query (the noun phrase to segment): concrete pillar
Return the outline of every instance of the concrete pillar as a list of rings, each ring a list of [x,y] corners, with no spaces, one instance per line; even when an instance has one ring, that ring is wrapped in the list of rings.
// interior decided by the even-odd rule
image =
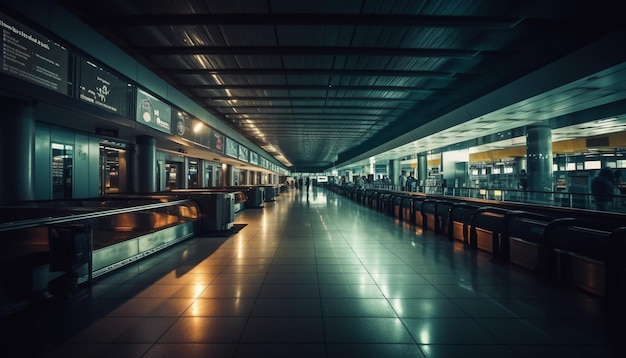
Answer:
[[[34,199],[34,171],[35,133],[34,104],[24,100],[13,98],[0,98],[0,166],[4,171],[0,178],[0,204],[7,204]]]
[[[527,127],[526,142],[527,163],[528,191],[553,191],[552,154],[551,128],[547,125],[535,125]]]
[[[401,174],[401,161],[399,160],[389,160],[388,165],[389,177],[393,185],[399,185],[400,181],[399,177]]]
[[[424,191],[423,187],[424,189],[425,182],[428,176],[427,154],[418,154],[417,159],[417,177],[416,177],[418,181],[418,191]]]
[[[132,158],[131,164],[132,170],[130,171],[131,175],[131,179],[130,181],[133,185],[133,192],[140,193],[154,193],[157,191],[156,170],[156,139],[150,136],[142,135],[136,137],[136,142],[135,149],[130,157]]]

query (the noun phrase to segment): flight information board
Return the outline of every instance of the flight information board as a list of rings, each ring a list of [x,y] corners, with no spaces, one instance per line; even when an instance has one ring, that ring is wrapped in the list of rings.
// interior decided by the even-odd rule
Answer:
[[[78,78],[79,90],[79,99],[93,105],[124,116],[129,116],[129,100],[128,96],[130,87],[128,82],[121,79],[110,73],[95,63],[79,57],[78,64],[80,70]]]
[[[24,25],[18,23],[0,12],[0,28],[2,32],[1,43],[2,57],[1,72],[66,95],[68,94],[69,53],[67,49]]]

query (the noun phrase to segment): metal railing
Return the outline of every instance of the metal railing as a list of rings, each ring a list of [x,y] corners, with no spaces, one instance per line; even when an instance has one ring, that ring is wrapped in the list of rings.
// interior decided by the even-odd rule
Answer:
[[[525,191],[513,189],[448,187],[444,188],[437,186],[428,186],[424,187],[416,187],[412,190],[406,192],[416,192],[435,195],[449,196],[463,198],[469,198],[507,202],[515,202],[539,205],[592,210],[597,210],[595,200],[593,195],[589,193],[576,193],[561,191],[552,192],[546,191]],[[626,213],[626,195],[615,194],[606,211]],[[385,190],[406,191],[401,189],[399,185],[383,184],[370,184],[366,188]]]

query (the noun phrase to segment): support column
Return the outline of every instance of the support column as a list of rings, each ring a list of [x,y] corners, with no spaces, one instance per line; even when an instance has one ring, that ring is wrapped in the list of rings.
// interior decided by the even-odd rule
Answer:
[[[418,189],[416,189],[420,192],[423,192],[424,190],[425,183],[428,176],[427,154],[418,154],[417,157],[417,171]]]
[[[547,125],[534,125],[527,127],[526,142],[527,163],[528,191],[544,192],[553,190],[552,169],[552,151],[551,128]]]
[[[35,132],[34,105],[24,100],[12,98],[0,98],[0,168],[4,168],[5,172],[0,177],[0,204],[7,204],[34,199],[34,172]]]
[[[157,192],[156,183],[156,139],[150,136],[142,135],[136,137],[136,143],[134,152],[131,154],[133,170],[131,172],[132,177],[130,181],[133,185],[133,192],[140,193],[153,193]]]
[[[400,181],[399,177],[401,173],[401,161],[399,160],[389,160],[388,165],[389,177],[393,185],[399,185]]]

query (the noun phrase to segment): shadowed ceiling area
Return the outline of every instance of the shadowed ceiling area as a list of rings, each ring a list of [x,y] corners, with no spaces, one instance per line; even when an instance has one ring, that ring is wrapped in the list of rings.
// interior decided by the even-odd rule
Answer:
[[[195,0],[71,1],[59,0],[60,4],[183,93],[294,171],[321,171],[395,139],[577,50],[613,31],[620,22],[608,20],[617,9],[586,1],[515,1],[487,0],[483,1],[339,0],[304,1],[296,0]]]

